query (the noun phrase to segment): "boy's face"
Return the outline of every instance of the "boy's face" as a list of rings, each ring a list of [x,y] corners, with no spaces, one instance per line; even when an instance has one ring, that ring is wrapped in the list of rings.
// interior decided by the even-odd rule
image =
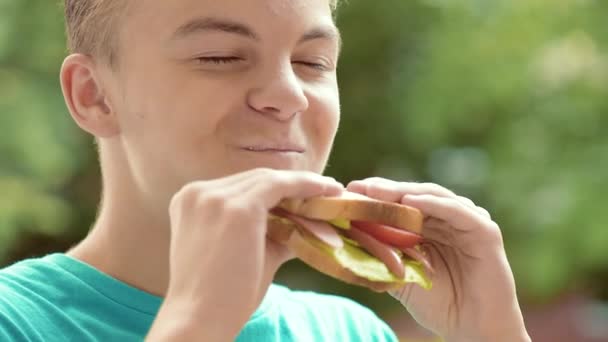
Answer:
[[[328,0],[176,0],[134,1],[121,27],[118,67],[113,88],[108,89],[114,111],[118,113],[121,131],[121,142],[137,180],[150,190],[161,185],[175,187],[196,179],[210,179],[257,167],[309,170],[323,172],[339,122],[339,99],[335,68],[338,60],[339,41]]]

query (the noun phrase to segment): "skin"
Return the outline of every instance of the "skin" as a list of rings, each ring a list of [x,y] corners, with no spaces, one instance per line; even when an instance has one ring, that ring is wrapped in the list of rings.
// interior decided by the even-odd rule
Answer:
[[[340,111],[336,72],[340,43],[327,0],[195,0],[168,1],[151,0],[130,2],[126,19],[119,28],[118,61],[113,67],[92,56],[73,54],[66,58],[61,70],[61,82],[67,106],[76,124],[98,139],[103,180],[103,198],[97,219],[88,237],[67,253],[128,284],[166,298],[148,336],[148,341],[183,339],[225,340],[234,338],[261,301],[278,268],[293,256],[289,251],[266,240],[266,212],[283,198],[338,194],[343,186],[321,175],[327,162],[339,123]],[[495,332],[512,341],[527,339],[515,293],[515,287],[496,224],[478,208],[439,187],[374,179],[351,183],[348,189],[391,201],[401,201],[421,208],[428,215],[429,232],[437,232],[437,241],[429,251],[437,272],[432,294],[412,288],[394,294],[415,316],[422,325],[451,340],[485,340]],[[280,140],[294,145],[291,153],[249,152],[242,147],[277,145]],[[487,270],[495,270],[494,277],[482,277]],[[440,244],[441,231],[451,238]],[[470,241],[489,241],[482,248]],[[513,310],[491,310],[502,305]]]
[[[529,341],[517,299],[514,279],[506,256],[499,226],[492,220],[488,211],[476,205],[472,201],[436,184],[397,182],[382,178],[375,177],[349,183],[348,190],[386,201],[396,202],[418,208],[425,214],[423,229],[425,240],[421,246],[428,255],[435,272],[430,276],[434,286],[429,292],[413,284],[388,292],[396,299],[400,301],[420,324],[442,336],[448,341]]]

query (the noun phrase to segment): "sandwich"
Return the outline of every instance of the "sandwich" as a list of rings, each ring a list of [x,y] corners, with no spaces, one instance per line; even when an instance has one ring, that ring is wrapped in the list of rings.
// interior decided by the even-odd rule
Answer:
[[[340,196],[324,196],[301,199],[285,199],[270,211],[268,218],[268,237],[274,241],[286,245],[301,260],[313,268],[327,275],[350,284],[362,286],[377,292],[383,292],[400,287],[407,283],[415,283],[426,289],[432,288],[429,276],[433,271],[428,259],[419,246],[422,241],[423,214],[417,209],[397,203],[381,201],[356,193],[344,191]]]

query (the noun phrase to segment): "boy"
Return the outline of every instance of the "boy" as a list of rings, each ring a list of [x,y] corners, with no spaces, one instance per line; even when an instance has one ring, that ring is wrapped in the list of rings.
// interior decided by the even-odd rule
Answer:
[[[102,340],[195,341],[258,340],[328,341],[395,340],[393,332],[370,311],[344,298],[292,291],[271,283],[278,268],[293,256],[285,248],[265,239],[266,215],[282,198],[338,194],[344,187],[333,179],[322,176],[339,122],[339,99],[336,72],[341,39],[332,19],[336,3],[329,0],[189,0],[167,1],[65,0],[70,54],[61,68],[61,84],[68,109],[77,125],[97,139],[103,178],[103,197],[98,217],[88,237],[70,251],[18,263],[0,272],[0,340]],[[410,285],[392,293],[423,326],[451,341],[529,341],[517,301],[513,279],[504,251],[500,230],[484,209],[438,185],[405,183],[375,178],[349,183],[348,190],[384,200],[404,203],[421,209],[426,214],[425,233],[434,244],[427,249],[436,270],[432,292]]]

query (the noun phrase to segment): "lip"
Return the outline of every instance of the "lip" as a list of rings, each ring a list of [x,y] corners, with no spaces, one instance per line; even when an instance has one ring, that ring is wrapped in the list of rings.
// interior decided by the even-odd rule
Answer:
[[[283,143],[281,144],[249,144],[241,145],[240,149],[250,152],[257,152],[290,153],[304,153],[305,149],[297,145],[288,143]]]

